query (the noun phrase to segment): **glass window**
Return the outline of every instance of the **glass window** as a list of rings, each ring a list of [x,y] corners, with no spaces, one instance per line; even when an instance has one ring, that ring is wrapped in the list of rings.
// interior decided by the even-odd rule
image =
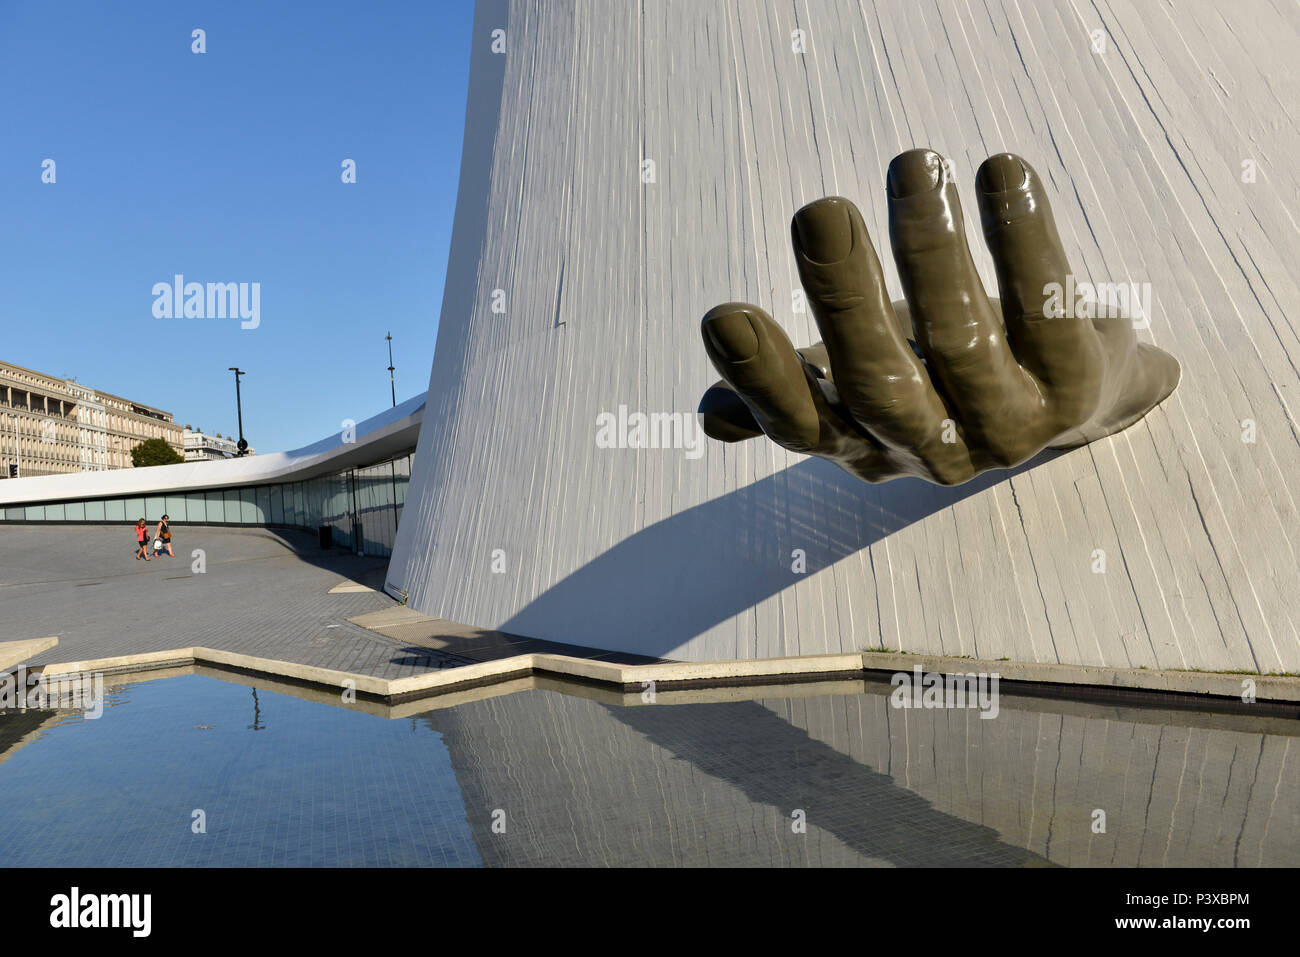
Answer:
[[[24,512],[24,518],[28,521],[44,521],[44,506],[26,506]]]
[[[65,520],[74,521],[84,521],[86,517],[86,508],[84,502],[68,502],[65,508]]]
[[[372,483],[365,470],[356,470],[353,479],[355,491],[355,499],[359,515],[364,517],[372,506]]]
[[[50,503],[45,505],[45,515],[44,517],[46,521],[53,521],[64,520],[65,516],[65,507],[63,503]]]
[[[105,503],[102,501],[90,501],[85,503],[85,518],[89,521],[101,521],[105,520]]]
[[[270,488],[267,486],[258,486],[255,491],[256,495],[257,521],[263,524],[269,522],[270,510]]]
[[[126,514],[125,501],[121,499],[111,499],[104,502],[105,512],[105,521],[111,521],[122,522],[126,521]]]
[[[305,523],[308,527],[318,527],[323,511],[321,500],[321,480],[313,480],[306,483],[307,519]]]
[[[185,501],[186,521],[191,524],[201,524],[207,521],[205,501],[205,496],[201,491],[186,494]]]
[[[161,519],[162,515],[166,510],[166,504],[164,496],[151,496],[146,498],[145,503],[145,516],[150,523],[155,523]]]
[[[229,523],[242,523],[241,507],[239,493],[239,489],[224,489],[225,515],[225,521]]]
[[[144,502],[144,498],[129,498],[124,500],[126,512],[132,522],[143,516],[147,518]]]
[[[338,524],[344,514],[346,486],[346,480],[342,474],[331,475],[327,480],[328,488],[324,510],[324,523]]]
[[[260,520],[256,502],[256,489],[251,487],[240,489],[241,509],[242,521],[247,524],[257,524]]]
[[[165,500],[166,504],[165,510],[168,515],[171,522],[187,522],[187,505],[186,498],[181,495],[168,495]]]
[[[206,492],[206,520],[210,523],[225,523],[224,494],[220,489]]]
[[[282,485],[275,485],[270,487],[270,520],[272,524],[285,524],[283,504]]]

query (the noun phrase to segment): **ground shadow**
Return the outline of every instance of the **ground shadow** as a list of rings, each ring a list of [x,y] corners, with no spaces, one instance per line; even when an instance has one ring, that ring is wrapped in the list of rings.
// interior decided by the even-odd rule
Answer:
[[[499,627],[503,631],[611,650],[664,657],[690,639],[795,584],[802,576],[792,569],[800,549],[809,576],[930,515],[1011,478],[1062,453],[1050,451],[1014,469],[989,472],[958,487],[946,488],[909,478],[878,485],[865,484],[824,460],[808,459],[767,478],[674,515],[633,534],[544,592]]]

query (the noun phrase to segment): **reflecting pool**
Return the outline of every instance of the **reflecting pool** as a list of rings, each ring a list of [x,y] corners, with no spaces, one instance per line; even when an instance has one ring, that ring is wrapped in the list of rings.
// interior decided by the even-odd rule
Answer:
[[[10,866],[927,866],[1295,866],[1300,863],[1300,752],[1290,755],[1300,729],[1294,718],[1202,713],[1159,706],[1087,703],[1004,693],[993,721],[970,709],[893,708],[887,683],[873,681],[661,694],[653,702],[540,680],[400,706],[350,705],[250,678],[189,673],[170,677],[140,676],[108,689],[102,716],[92,720],[76,710],[0,713],[0,845]]]

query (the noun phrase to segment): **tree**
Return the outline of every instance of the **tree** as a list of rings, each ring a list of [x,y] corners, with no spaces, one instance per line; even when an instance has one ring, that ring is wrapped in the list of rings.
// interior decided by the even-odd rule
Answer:
[[[131,449],[132,462],[135,467],[142,467],[183,463],[185,459],[180,455],[162,438],[151,438]]]

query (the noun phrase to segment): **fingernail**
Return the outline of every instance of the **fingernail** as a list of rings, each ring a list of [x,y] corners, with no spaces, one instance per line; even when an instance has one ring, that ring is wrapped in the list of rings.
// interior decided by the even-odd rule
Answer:
[[[1022,188],[1028,183],[1028,170],[1022,161],[1013,154],[1003,153],[988,158],[981,166],[977,174],[977,188],[986,193],[999,193]]]
[[[932,150],[918,149],[901,154],[891,162],[888,173],[887,184],[891,197],[903,198],[931,191],[938,187],[941,181],[942,167],[942,158]]]
[[[805,257],[816,263],[831,264],[843,261],[849,254],[852,248],[852,225],[847,203],[835,198],[826,198],[804,206],[793,217],[800,248]]]
[[[748,360],[759,352],[759,340],[750,318],[744,311],[732,310],[707,313],[702,322],[703,331],[716,354],[727,361],[738,362]]]

